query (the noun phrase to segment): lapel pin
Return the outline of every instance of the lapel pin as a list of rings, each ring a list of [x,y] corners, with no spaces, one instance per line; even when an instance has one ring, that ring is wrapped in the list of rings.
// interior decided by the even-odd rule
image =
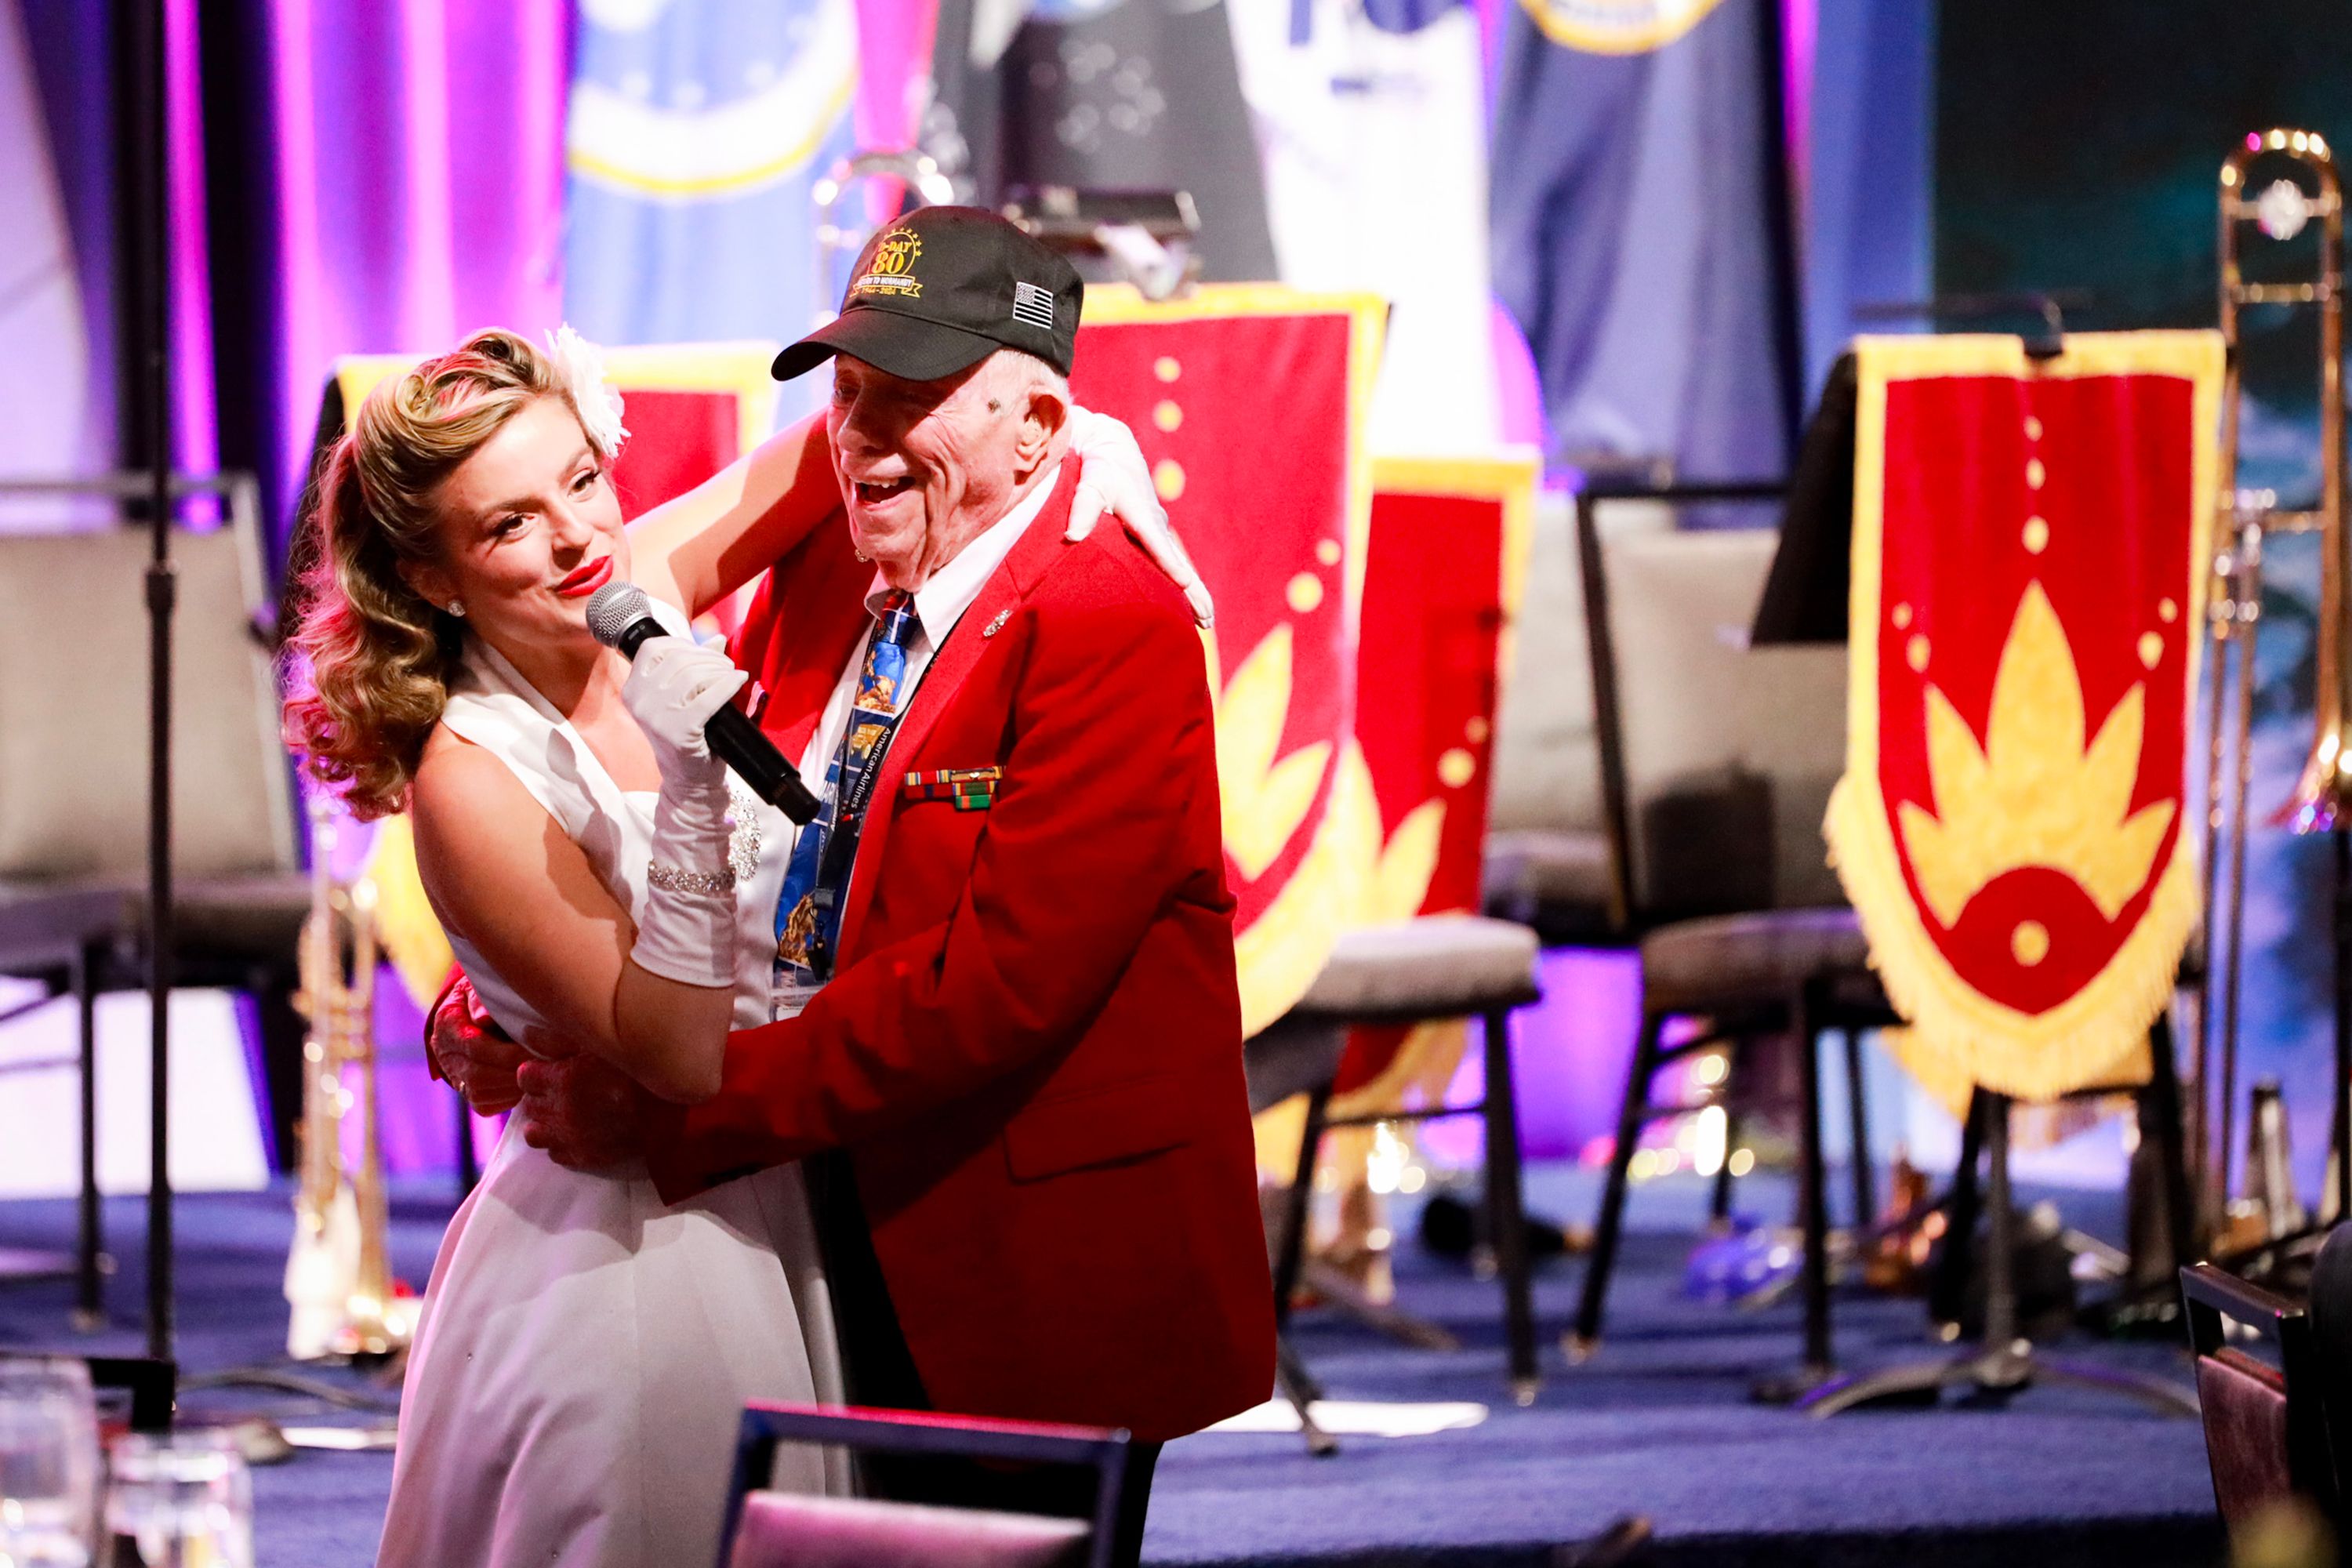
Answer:
[[[992,637],[1008,621],[1012,611],[1009,607],[999,612],[985,626],[982,634],[983,637]]]

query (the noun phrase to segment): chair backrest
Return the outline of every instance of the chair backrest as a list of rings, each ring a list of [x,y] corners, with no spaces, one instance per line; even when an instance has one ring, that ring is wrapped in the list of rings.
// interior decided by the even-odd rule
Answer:
[[[2332,1519],[2336,1511],[2336,1467],[2319,1395],[2311,1324],[2304,1306],[2202,1263],[2181,1270],[2181,1281],[2216,1502],[2225,1524],[2233,1532],[2267,1506],[2302,1497]],[[2230,1342],[2232,1324],[2256,1331],[2273,1345],[2278,1360],[2273,1364]]]
[[[968,1509],[756,1490],[744,1497],[726,1568],[1071,1568],[1084,1562],[1092,1533],[1087,1521]]]
[[[1129,1436],[1125,1431],[890,1410],[845,1409],[755,1402],[744,1410],[717,1568],[1108,1568],[1116,1536]],[[1094,1517],[1077,1520],[870,1500],[814,1497],[767,1490],[780,1444],[830,1445],[860,1452],[928,1456],[1092,1469],[1096,1478]]]
[[[1662,526],[1655,502],[1680,495],[1671,489],[1637,498],[1580,495],[1579,527],[1604,805],[1623,901],[1635,924],[1682,914],[1840,905],[1843,896],[1827,863],[1822,825],[1828,797],[1845,763],[1846,657],[1839,647],[1749,647],[1748,631],[1778,542],[1771,528]],[[1779,492],[1758,486],[1742,493],[1761,519]]]
[[[1563,493],[1542,492],[1536,504],[1521,608],[1495,725],[1491,826],[1502,829],[1600,830],[1603,822],[1591,677],[1573,506]]]
[[[80,531],[0,532],[0,879],[42,881],[139,878],[146,870],[149,631],[143,588],[152,539],[146,530],[112,527]],[[172,543],[178,594],[173,622],[173,866],[187,878],[299,870],[295,816],[270,658],[256,620],[268,599],[250,486],[232,486],[228,522],[215,530],[177,530]]]

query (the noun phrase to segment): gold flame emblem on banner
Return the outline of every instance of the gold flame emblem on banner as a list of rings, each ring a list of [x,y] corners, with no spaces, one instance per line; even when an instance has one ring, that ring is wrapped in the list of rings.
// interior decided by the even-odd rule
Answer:
[[[1939,686],[1927,688],[1927,742],[1936,815],[1907,800],[1897,807],[1904,844],[1926,903],[1938,922],[1950,929],[1977,892],[2003,874],[2026,866],[2047,867],[2074,879],[2110,922],[2147,883],[2177,808],[2169,799],[2130,811],[2143,747],[2146,687],[2136,683],[2085,744],[2085,705],[2078,669],[2064,631],[2040,582],[2028,584],[2000,658],[1983,746]]]

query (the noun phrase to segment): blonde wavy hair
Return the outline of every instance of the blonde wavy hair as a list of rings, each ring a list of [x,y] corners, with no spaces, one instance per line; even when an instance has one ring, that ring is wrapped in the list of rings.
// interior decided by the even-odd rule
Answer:
[[[556,395],[579,415],[547,353],[517,333],[493,328],[474,333],[456,349],[377,384],[318,467],[294,549],[298,609],[288,642],[289,695],[283,706],[283,733],[310,774],[364,820],[402,810],[426,740],[442,712],[464,639],[460,622],[410,587],[398,570],[403,562],[432,562],[439,553],[437,491],[455,470],[535,399]]]

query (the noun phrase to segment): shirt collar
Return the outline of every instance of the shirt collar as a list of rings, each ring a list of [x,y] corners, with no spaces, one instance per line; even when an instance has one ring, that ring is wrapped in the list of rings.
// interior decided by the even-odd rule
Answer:
[[[1059,459],[1040,475],[1029,492],[1004,517],[967,543],[960,552],[942,564],[913,595],[922,634],[933,648],[940,646],[1049,500],[1058,479]],[[877,570],[864,601],[869,613],[878,615],[881,604],[893,588]]]

